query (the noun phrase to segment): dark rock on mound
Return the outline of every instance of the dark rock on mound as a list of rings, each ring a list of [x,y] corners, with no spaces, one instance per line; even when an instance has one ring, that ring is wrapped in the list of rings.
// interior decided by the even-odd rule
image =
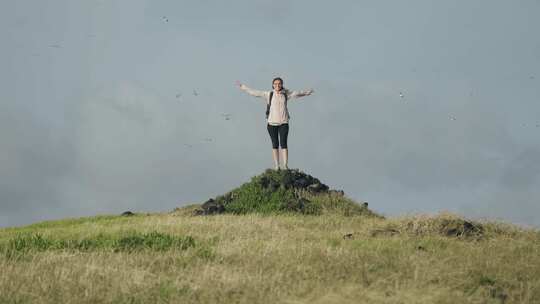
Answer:
[[[344,235],[343,234],[343,239],[353,239],[353,233],[348,233]]]
[[[258,181],[260,185],[264,188],[274,191],[280,187],[287,189],[295,188],[296,189],[305,189],[309,191],[318,193],[328,191],[329,187],[310,175],[301,172],[297,169],[292,169],[290,170],[284,170],[277,175],[278,178],[276,178],[276,174],[271,174],[274,173],[270,170],[267,170],[260,178]]]
[[[274,190],[281,187],[285,189],[301,189],[309,191],[313,193],[328,192],[329,188],[328,186],[320,182],[320,180],[297,169],[292,169],[275,172],[277,171],[268,170],[259,178],[258,183],[264,188]],[[342,194],[343,191],[339,190]]]
[[[202,204],[201,209],[197,209],[193,212],[197,215],[206,215],[219,214],[224,212],[225,208],[223,202],[219,202],[214,200],[215,199],[209,199],[209,200]]]
[[[122,213],[121,216],[132,216],[135,214],[130,211],[126,211]]]

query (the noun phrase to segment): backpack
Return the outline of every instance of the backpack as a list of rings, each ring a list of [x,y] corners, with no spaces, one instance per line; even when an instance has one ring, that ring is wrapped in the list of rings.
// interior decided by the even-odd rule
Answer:
[[[266,114],[266,119],[268,119],[270,108],[272,100],[273,94],[273,89],[270,93],[269,97],[269,101],[267,105]],[[285,96],[285,103],[287,103],[288,98],[286,93],[282,94]]]

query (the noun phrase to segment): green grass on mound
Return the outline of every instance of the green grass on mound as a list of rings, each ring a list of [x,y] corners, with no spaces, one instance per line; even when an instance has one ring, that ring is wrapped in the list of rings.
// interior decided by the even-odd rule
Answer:
[[[297,169],[287,170],[273,170],[269,169],[262,174],[253,177],[250,181],[231,191],[212,200],[200,206],[204,209],[214,208],[221,211],[217,213],[247,214],[251,213],[268,214],[297,213],[311,215],[318,215],[331,213],[349,216],[350,215],[379,216],[367,208],[367,204],[361,205],[346,197],[342,191],[331,190],[319,180]]]

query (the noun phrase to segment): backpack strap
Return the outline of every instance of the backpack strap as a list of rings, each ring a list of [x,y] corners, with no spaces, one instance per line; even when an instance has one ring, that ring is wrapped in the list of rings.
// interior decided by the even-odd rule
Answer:
[[[269,101],[267,105],[266,114],[266,118],[268,119],[271,103],[273,95],[273,90],[272,90],[269,95]]]

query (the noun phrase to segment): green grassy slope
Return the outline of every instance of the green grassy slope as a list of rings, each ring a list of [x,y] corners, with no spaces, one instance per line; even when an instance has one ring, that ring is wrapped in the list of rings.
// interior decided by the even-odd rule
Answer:
[[[203,203],[175,209],[169,213],[139,214],[132,216],[100,216],[44,222],[22,227],[0,229],[0,303],[540,303],[540,232],[504,223],[470,221],[451,214],[423,215],[385,218],[369,210],[366,204],[358,204],[339,192],[325,188],[324,184],[298,171],[284,172],[268,171],[224,195],[213,199],[212,206],[221,205],[220,214],[204,215]]]

